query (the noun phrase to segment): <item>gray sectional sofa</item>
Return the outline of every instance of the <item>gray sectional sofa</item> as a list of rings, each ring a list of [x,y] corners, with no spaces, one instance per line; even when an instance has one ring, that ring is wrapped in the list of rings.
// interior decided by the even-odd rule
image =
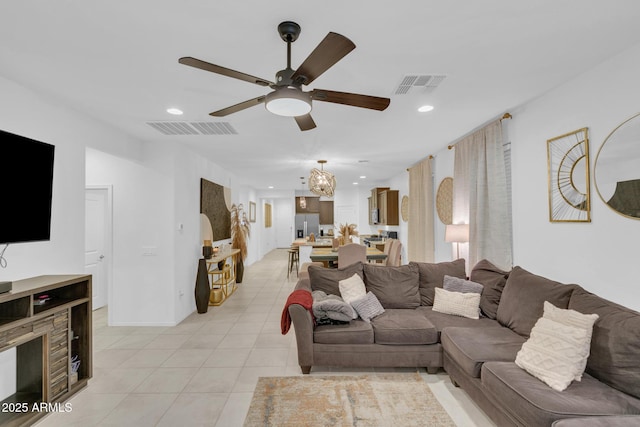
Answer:
[[[603,299],[574,284],[563,284],[531,273],[520,267],[504,272],[486,260],[479,262],[466,278],[464,259],[450,262],[434,263],[411,263],[398,267],[358,263],[342,269],[328,269],[318,266],[308,266],[308,272],[299,279],[294,292],[309,292],[320,290],[328,294],[340,295],[339,282],[356,274],[361,277],[368,291],[373,292],[385,311],[367,322],[359,318],[346,323],[317,325],[309,305],[288,302],[285,308],[295,332],[299,364],[303,373],[308,374],[313,367],[421,367],[433,374],[443,367],[455,385],[460,387],[500,426],[640,425],[640,313]],[[599,316],[592,330],[590,353],[582,379],[571,383],[564,391],[557,391],[515,364],[516,357],[542,313],[545,300],[556,307]],[[480,317],[476,319],[444,313],[439,303],[434,311],[434,301],[440,294],[446,276],[469,280],[483,285],[479,303]]]

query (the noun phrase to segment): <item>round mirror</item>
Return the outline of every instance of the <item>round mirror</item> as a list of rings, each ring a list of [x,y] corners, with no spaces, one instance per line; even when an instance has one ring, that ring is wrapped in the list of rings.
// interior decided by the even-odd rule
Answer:
[[[594,169],[594,176],[596,189],[601,199],[613,210],[625,216],[636,219],[640,219],[640,112],[623,122],[610,133],[601,146],[596,157]]]

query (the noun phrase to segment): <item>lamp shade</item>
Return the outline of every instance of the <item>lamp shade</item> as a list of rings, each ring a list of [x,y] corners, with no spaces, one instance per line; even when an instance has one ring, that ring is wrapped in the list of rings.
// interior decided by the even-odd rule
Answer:
[[[265,102],[265,108],[272,113],[283,116],[294,117],[301,116],[307,114],[311,111],[311,100],[310,95],[294,87],[283,87],[273,91],[266,95]]]
[[[463,243],[469,241],[469,224],[450,224],[446,225],[445,234],[445,242],[451,242]]]

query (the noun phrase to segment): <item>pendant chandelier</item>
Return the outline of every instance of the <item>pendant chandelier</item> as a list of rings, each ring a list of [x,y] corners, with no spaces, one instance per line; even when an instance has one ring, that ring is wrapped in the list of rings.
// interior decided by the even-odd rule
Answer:
[[[322,196],[333,197],[336,185],[336,180],[333,174],[323,170],[323,166],[326,160],[317,160],[321,167],[321,169],[315,168],[311,170],[309,180],[309,190],[315,194]]]
[[[302,194],[299,198],[299,207],[302,209],[306,209],[307,205],[305,196]],[[305,182],[304,181],[304,177],[300,177],[302,186],[303,187],[303,191],[304,193],[304,186]]]

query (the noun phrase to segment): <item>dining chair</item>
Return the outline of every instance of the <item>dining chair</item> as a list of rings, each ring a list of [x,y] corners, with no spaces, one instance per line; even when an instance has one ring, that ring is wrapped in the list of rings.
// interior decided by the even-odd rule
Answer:
[[[388,256],[383,260],[378,260],[377,263],[379,263],[386,264],[390,249],[392,245],[394,240],[397,240],[395,239],[391,239],[387,238],[385,241],[383,249],[383,253]]]
[[[366,260],[366,246],[354,243],[350,243],[339,247],[338,250],[338,268],[342,268],[360,261],[364,263]]]
[[[401,256],[402,244],[398,239],[393,239],[389,251],[388,255],[386,259],[386,266],[401,266]]]

